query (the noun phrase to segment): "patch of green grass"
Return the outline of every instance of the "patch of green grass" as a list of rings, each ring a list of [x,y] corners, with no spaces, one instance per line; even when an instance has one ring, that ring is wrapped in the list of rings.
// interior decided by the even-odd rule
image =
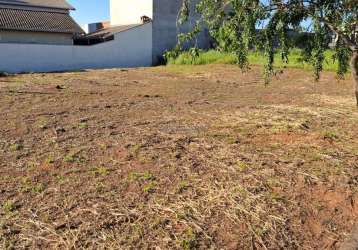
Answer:
[[[311,70],[314,68],[308,63],[303,61],[302,52],[300,49],[295,49],[291,51],[290,51],[288,64],[285,64],[281,59],[281,55],[276,53],[275,58],[275,62],[274,66],[280,68],[284,67],[293,68],[297,68]],[[323,65],[323,69],[327,71],[337,71],[338,67],[338,63],[333,60],[333,56],[334,52],[331,50],[327,50],[325,53],[325,60]],[[263,65],[266,63],[266,59],[263,55],[263,54],[258,52],[254,52],[249,54],[249,61],[254,65]]]
[[[234,55],[230,53],[221,52],[214,50],[210,50],[201,52],[198,57],[194,61],[189,53],[185,52],[181,54],[178,58],[169,60],[167,65],[195,65],[218,64],[235,64],[236,60]],[[311,65],[303,61],[302,55],[300,49],[294,49],[290,51],[288,65],[281,61],[281,56],[278,52],[275,56],[275,61],[274,66],[278,68],[288,67],[289,68],[297,68],[311,70],[314,68]],[[334,52],[328,49],[325,53],[325,59],[323,67],[325,71],[337,71],[338,63],[333,60],[333,56]],[[262,52],[250,52],[248,57],[250,64],[264,66],[267,60]]]
[[[195,65],[216,64],[233,64],[236,62],[234,54],[221,52],[214,50],[208,50],[210,51],[202,52],[200,53],[199,57],[194,60],[192,58],[190,54],[185,52],[180,55],[179,56],[179,57],[174,60],[172,59],[168,61],[169,66],[170,65],[172,64],[177,65]]]

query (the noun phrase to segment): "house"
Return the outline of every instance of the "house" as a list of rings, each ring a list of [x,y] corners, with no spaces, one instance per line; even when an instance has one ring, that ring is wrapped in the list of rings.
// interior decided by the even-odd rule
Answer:
[[[174,48],[177,43],[177,37],[178,33],[188,32],[196,23],[199,17],[196,13],[195,15],[194,4],[190,5],[194,8],[190,11],[190,16],[188,22],[185,26],[178,27],[177,23],[178,17],[178,13],[182,6],[183,0],[131,0],[129,5],[127,0],[110,0],[110,9],[111,25],[124,25],[137,24],[141,22],[141,17],[145,16],[150,18],[152,21],[152,44],[153,64],[159,63],[165,51]],[[194,43],[199,47],[203,48],[207,48],[211,46],[212,40],[207,29],[198,35],[191,45]],[[192,0],[193,3],[199,0]]]
[[[74,38],[84,32],[76,22],[74,21],[70,15],[70,11],[75,9],[64,0],[0,0],[0,43],[23,43],[42,44],[65,45],[72,45]]]
[[[182,27],[178,27],[177,24],[178,13],[182,5],[182,0],[110,0],[110,27],[102,28],[94,31],[92,27],[99,24],[90,24],[88,29],[93,31],[81,39],[80,43],[85,44],[95,44],[101,41],[107,41],[112,39],[115,34],[132,29],[146,23],[151,22],[152,24],[152,47],[153,65],[158,64],[162,59],[163,54],[168,50],[174,48],[177,43],[177,37],[178,33],[187,32],[194,26],[199,15],[195,14],[194,8],[191,12],[188,24]],[[197,44],[200,48],[207,48],[211,46],[212,40],[207,30],[205,30],[192,42]],[[84,43],[83,38],[90,40]]]
[[[182,0],[110,0],[110,23],[104,22],[95,24],[90,27],[91,33],[85,34],[83,31],[69,15],[73,7],[63,0],[0,0],[0,34],[1,38],[0,47],[0,71],[13,73],[20,72],[46,72],[91,69],[129,67],[142,67],[155,65],[161,62],[164,52],[175,47],[177,43],[177,34],[189,31],[196,23],[198,16],[192,12],[188,24],[183,27],[177,27],[177,16],[182,4]],[[195,40],[191,41],[186,45],[194,44],[202,48],[208,48],[212,41],[208,32],[204,30]],[[98,0],[99,4],[104,0]]]

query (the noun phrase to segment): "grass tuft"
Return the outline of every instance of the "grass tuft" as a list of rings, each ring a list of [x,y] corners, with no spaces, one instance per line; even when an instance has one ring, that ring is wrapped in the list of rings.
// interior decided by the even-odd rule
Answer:
[[[8,200],[4,202],[2,207],[5,213],[10,213],[14,211],[15,210],[15,206],[13,201],[9,200]]]
[[[23,145],[18,143],[17,143],[10,145],[10,151],[14,152],[19,151],[23,149]]]

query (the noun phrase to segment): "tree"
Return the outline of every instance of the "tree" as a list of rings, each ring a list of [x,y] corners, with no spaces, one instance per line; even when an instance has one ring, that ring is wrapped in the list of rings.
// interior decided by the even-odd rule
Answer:
[[[289,50],[293,48],[290,33],[294,31],[308,30],[310,35],[304,50],[305,59],[314,65],[315,80],[319,79],[325,58],[325,51],[333,38],[336,45],[334,59],[338,61],[338,75],[342,77],[351,69],[355,85],[355,93],[358,107],[358,0],[182,0],[183,4],[178,17],[178,24],[182,25],[189,21],[190,11],[195,10],[200,17],[193,29],[189,32],[178,35],[178,45],[169,56],[177,55],[187,40],[192,40],[204,28],[208,29],[211,35],[215,40],[218,48],[235,54],[239,66],[243,69],[248,68],[248,53],[250,49],[263,50],[267,59],[264,72],[267,82],[274,71],[273,65],[275,53],[281,53],[281,57],[284,62],[288,61]],[[196,55],[197,49],[194,45],[191,49],[192,54]]]

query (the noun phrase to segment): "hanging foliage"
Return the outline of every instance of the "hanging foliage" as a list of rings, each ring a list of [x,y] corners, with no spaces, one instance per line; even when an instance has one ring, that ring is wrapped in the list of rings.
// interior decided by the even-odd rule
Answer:
[[[176,53],[168,52],[167,56],[177,57],[184,48],[185,41],[191,40],[205,28],[209,30],[218,50],[235,54],[237,64],[243,69],[247,69],[249,65],[248,56],[250,50],[263,50],[266,58],[266,63],[264,69],[264,75],[267,84],[274,72],[275,54],[280,53],[283,62],[288,63],[289,50],[293,48],[293,44],[290,40],[290,32],[305,31],[310,34],[305,42],[304,55],[306,60],[313,65],[315,79],[319,80],[325,58],[325,51],[331,42],[336,43],[334,59],[339,63],[338,74],[341,78],[351,69],[356,85],[357,106],[358,104],[358,78],[357,74],[358,50],[358,0],[183,0],[182,7],[178,16],[178,25],[184,25],[190,19],[191,11],[195,10],[200,17],[192,31],[185,34],[180,34],[178,38],[178,45],[175,49]],[[335,42],[332,37],[336,37]]]

